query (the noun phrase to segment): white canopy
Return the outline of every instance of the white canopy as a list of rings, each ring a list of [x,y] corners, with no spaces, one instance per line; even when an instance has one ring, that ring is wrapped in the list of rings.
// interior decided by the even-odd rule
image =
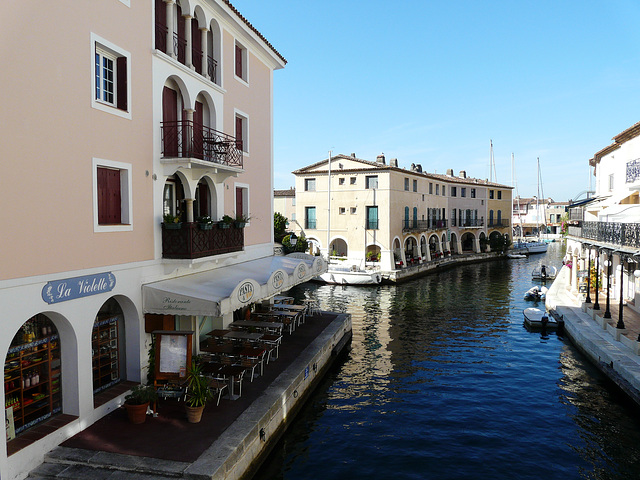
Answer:
[[[305,282],[326,271],[327,265],[323,258],[304,254],[293,254],[289,256],[278,256],[266,257],[190,275],[155,282],[143,286],[143,309],[145,313],[184,315],[202,315],[218,317],[236,310],[248,304],[257,302],[286,290],[298,284]]]

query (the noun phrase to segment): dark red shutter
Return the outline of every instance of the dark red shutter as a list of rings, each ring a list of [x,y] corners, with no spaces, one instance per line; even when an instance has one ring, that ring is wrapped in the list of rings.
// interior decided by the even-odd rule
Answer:
[[[236,117],[236,127],[235,131],[236,139],[236,148],[237,148],[242,151],[245,151],[244,147],[243,128],[243,119],[240,117]]]
[[[179,63],[185,64],[186,58],[185,59],[186,49],[185,26],[186,19],[182,16],[182,9],[178,4],[177,9],[177,24],[178,48],[177,55]]]
[[[128,110],[127,79],[127,57],[118,57],[116,62],[117,78],[117,89],[116,94],[117,98],[116,102],[117,108],[126,111]]]
[[[240,46],[236,45],[235,46],[235,72],[237,77],[243,78],[242,52],[242,48]]]
[[[155,42],[156,48],[162,52],[167,53],[166,44],[167,25],[166,18],[166,11],[167,7],[165,2],[162,0],[155,0],[155,19],[156,23],[155,34],[156,35]]]
[[[241,215],[244,213],[243,204],[243,198],[242,191],[243,189],[237,186],[236,191],[236,216]]]
[[[163,139],[164,157],[178,157],[178,133],[177,110],[177,92],[167,87],[164,87],[163,92]]]
[[[192,40],[191,38],[192,46],[192,62],[195,68],[198,73],[202,74],[202,53],[201,49],[202,39],[202,33],[199,29],[199,25],[197,19],[191,19],[192,25]]]
[[[194,155],[198,158],[203,158],[203,141],[204,137],[203,130],[203,104],[196,100],[194,116],[193,119],[194,123],[193,136],[194,136],[193,143]]]
[[[98,208],[98,224],[121,224],[121,202],[120,179],[120,171],[106,168],[97,168],[97,174]]]

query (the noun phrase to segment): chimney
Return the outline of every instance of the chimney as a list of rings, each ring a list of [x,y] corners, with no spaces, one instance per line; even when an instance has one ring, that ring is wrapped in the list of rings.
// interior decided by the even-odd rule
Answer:
[[[448,176],[453,176],[453,169],[447,169],[446,174]]]
[[[354,158],[356,158],[356,154],[355,153],[351,153],[351,157]]]
[[[416,165],[413,163],[412,163],[410,168],[412,172],[413,171],[416,171]]]
[[[422,173],[422,168],[421,164],[416,164],[416,171],[420,173]]]
[[[376,157],[376,163],[383,165],[386,165],[385,158],[384,154],[381,154]]]
[[[459,177],[462,178],[467,178],[466,173],[466,171],[462,170],[459,173]]]
[[[397,158],[393,158],[395,159],[391,159],[390,164],[390,166],[394,167],[398,167],[398,163]]]

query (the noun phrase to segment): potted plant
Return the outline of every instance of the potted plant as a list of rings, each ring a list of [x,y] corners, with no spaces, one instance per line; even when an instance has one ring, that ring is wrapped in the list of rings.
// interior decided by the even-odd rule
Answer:
[[[218,223],[219,228],[230,228],[234,221],[232,217],[228,215],[224,215],[220,221]]]
[[[209,215],[205,215],[197,218],[197,222],[201,230],[211,230],[213,227],[213,221]]]
[[[242,214],[238,214],[234,222],[236,228],[244,228],[249,221],[250,217],[246,215]]]
[[[163,220],[164,228],[167,229],[179,229],[181,228],[181,224],[180,217],[172,215],[173,214],[166,214],[163,216]]]
[[[187,375],[187,380],[186,403],[185,407],[189,423],[199,423],[206,403],[213,397],[209,388],[209,379],[202,374],[202,366],[193,361],[191,366],[188,370]]]
[[[157,396],[155,388],[150,385],[145,386],[141,385],[136,385],[131,391],[131,393],[125,396],[125,401],[124,405],[130,422],[136,424],[144,423],[146,419],[146,413],[150,403],[156,400]]]

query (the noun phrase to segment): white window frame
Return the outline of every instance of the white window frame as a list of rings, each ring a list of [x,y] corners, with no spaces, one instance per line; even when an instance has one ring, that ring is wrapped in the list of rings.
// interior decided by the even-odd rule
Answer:
[[[91,62],[90,63],[92,71],[91,76],[91,90],[92,108],[124,118],[128,119],[132,119],[131,76],[132,65],[130,52],[123,49],[101,37],[91,32],[90,39]],[[114,59],[118,57],[127,57],[127,111],[122,110],[117,108],[117,100],[112,104],[96,99],[95,55],[97,51],[106,54]],[[117,91],[117,73],[114,67],[114,96]]]
[[[249,115],[237,109],[234,109],[234,132],[237,138],[237,133],[235,132],[236,124],[235,119],[239,117],[244,121],[242,121],[243,129],[242,133],[243,145],[243,153],[246,157],[250,155],[249,144]]]
[[[250,211],[249,207],[250,203],[250,185],[243,183],[234,183],[233,190],[233,205],[235,216],[236,218],[240,213],[246,217],[250,217]],[[243,203],[243,212],[236,212],[236,200],[235,196],[238,188],[242,189]],[[250,225],[250,219],[247,223],[247,225]]]
[[[94,233],[110,232],[133,231],[133,226],[132,184],[132,164],[97,158],[92,158],[93,209]],[[98,223],[98,199],[97,172],[99,167],[104,167],[120,170],[121,204],[121,225],[102,225]]]
[[[305,178],[304,181],[304,191],[311,192],[315,192],[316,190],[316,179],[315,177],[313,178]],[[312,181],[313,181],[313,189],[310,189],[309,186],[309,182]]]
[[[234,78],[240,82],[248,86],[249,84],[249,64],[248,59],[249,57],[248,52],[248,48],[241,42],[236,39],[234,43],[234,47],[233,52],[234,59],[233,70]],[[243,77],[236,76],[235,59],[235,54],[236,56],[235,47],[236,45],[240,47],[242,52],[242,69]]]

